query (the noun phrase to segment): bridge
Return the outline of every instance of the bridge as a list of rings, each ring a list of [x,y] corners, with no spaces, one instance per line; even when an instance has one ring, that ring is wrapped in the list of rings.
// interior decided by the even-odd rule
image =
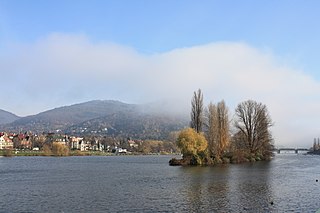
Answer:
[[[306,153],[311,150],[304,148],[279,148],[274,150],[275,151],[279,154],[282,153],[296,153],[294,154],[302,153]]]

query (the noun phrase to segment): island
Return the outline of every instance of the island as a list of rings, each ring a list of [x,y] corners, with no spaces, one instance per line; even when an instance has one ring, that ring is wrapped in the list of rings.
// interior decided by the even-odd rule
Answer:
[[[215,104],[211,103],[204,109],[203,102],[203,95],[200,89],[195,91],[191,101],[191,116],[190,127],[183,130],[179,133],[177,140],[177,145],[180,149],[182,154],[182,159],[178,159],[174,158],[169,161],[169,165],[175,166],[178,165],[213,165],[225,163],[234,163],[251,162],[265,160],[270,160],[273,155],[273,140],[272,135],[269,129],[272,125],[272,121],[267,109],[266,105],[252,100],[248,100],[241,103],[236,107],[233,123],[235,132],[231,132],[229,114],[228,108],[223,100]]]

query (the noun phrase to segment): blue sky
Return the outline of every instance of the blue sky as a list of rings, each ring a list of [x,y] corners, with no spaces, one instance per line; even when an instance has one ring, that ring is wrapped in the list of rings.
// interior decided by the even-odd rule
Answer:
[[[218,41],[238,41],[245,42],[260,48],[269,48],[279,56],[287,59],[291,63],[302,68],[319,79],[317,57],[317,52],[320,47],[318,40],[320,34],[318,25],[319,15],[318,9],[320,5],[319,1],[276,0],[266,1],[193,1],[183,0],[139,1],[72,1],[30,1],[0,0],[0,38],[5,42],[31,42],[44,37],[53,32],[77,34],[86,34],[93,42],[108,41],[129,46],[142,53],[149,54],[167,51],[177,48],[186,47]]]
[[[200,88],[204,91],[206,102],[225,100],[232,114],[235,107],[239,102],[249,99],[253,99],[266,104],[275,123],[274,131],[275,139],[279,144],[312,144],[314,137],[319,137],[320,128],[318,122],[320,103],[320,78],[318,52],[320,48],[319,1],[278,0],[258,1],[203,1],[175,0],[143,1],[139,0],[95,1],[80,1],[0,0],[0,68],[2,80],[0,86],[2,100],[0,108],[21,115],[29,115],[57,107],[97,99],[113,99],[131,103],[145,103],[166,100],[175,100],[169,103],[170,108],[188,111],[192,92]]]

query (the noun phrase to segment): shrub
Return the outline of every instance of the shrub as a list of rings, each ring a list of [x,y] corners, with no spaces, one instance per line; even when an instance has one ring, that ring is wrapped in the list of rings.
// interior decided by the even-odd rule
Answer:
[[[246,162],[249,160],[246,158],[246,154],[247,155],[245,151],[241,150],[235,150],[233,153],[231,160],[232,163],[239,163]]]
[[[229,164],[230,163],[230,159],[225,157],[222,159],[222,160],[224,164]]]
[[[68,156],[69,154],[69,148],[65,145],[61,144],[57,142],[54,142],[52,148],[52,152],[54,156]]]
[[[13,156],[12,151],[11,149],[5,149],[3,153],[3,156],[8,157],[12,157]]]
[[[51,156],[52,154],[52,152],[49,146],[49,144],[48,146],[47,144],[43,146],[43,155],[46,156]]]

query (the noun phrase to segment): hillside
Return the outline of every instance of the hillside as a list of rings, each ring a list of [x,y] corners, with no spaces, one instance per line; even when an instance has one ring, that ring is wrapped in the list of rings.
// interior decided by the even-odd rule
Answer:
[[[126,104],[116,101],[91,101],[88,102],[61,107],[46,111],[35,115],[24,117],[14,121],[10,124],[5,126],[6,129],[12,130],[34,131],[41,132],[45,131],[46,132],[50,131],[63,130],[68,126],[73,125],[92,119],[108,115],[119,112],[129,112],[137,109],[135,105]]]
[[[31,131],[40,133],[45,132],[60,132],[75,135],[97,134],[118,137],[131,137],[139,139],[163,139],[167,137],[171,131],[176,131],[186,126],[188,122],[181,116],[174,116],[165,112],[158,113],[151,110],[146,110],[146,105],[138,105],[128,104],[117,101],[92,101],[88,102],[67,106],[57,108],[34,115],[21,118],[9,124],[2,125],[1,130],[6,131]]]
[[[186,120],[180,117],[175,117],[164,115],[147,114],[136,112],[128,113],[121,112],[110,115],[86,121],[77,125],[72,126],[66,129],[66,132],[70,134],[82,135],[91,134],[106,135],[114,137],[121,137],[125,138],[130,137],[140,139],[150,139],[161,140],[165,139],[169,137],[170,132],[180,130],[185,127],[188,123]]]
[[[12,122],[20,118],[19,116],[18,118],[18,116],[14,114],[0,109],[0,125],[3,124],[7,124]]]

